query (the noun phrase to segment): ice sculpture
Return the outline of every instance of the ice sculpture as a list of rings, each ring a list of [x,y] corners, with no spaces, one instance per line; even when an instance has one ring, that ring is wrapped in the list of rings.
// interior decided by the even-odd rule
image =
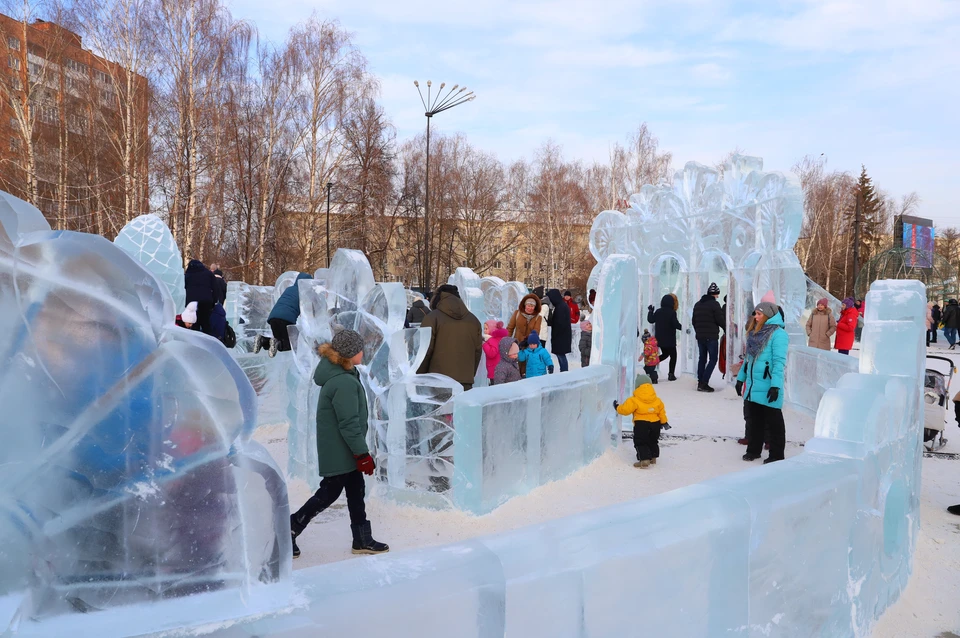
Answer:
[[[616,254],[609,257],[605,260],[599,275],[595,310],[592,318],[593,328],[591,366],[608,365],[615,370],[615,380],[616,396],[622,399],[632,394],[637,360],[638,304],[638,276],[636,259],[632,256]],[[611,436],[618,441],[621,431],[615,419]],[[627,428],[633,426],[620,419]]]
[[[800,455],[659,495],[500,534],[453,544],[298,570],[290,577],[297,595],[294,603],[277,596],[274,611],[252,604],[224,608],[209,604],[217,594],[197,594],[194,604],[140,607],[136,616],[122,617],[116,611],[75,615],[70,633],[80,635],[116,635],[118,627],[133,635],[164,631],[220,637],[348,635],[361,617],[369,634],[412,638],[422,635],[521,638],[637,635],[638,618],[643,618],[643,634],[665,638],[701,636],[861,638],[868,635],[876,619],[898,599],[910,576],[919,523],[925,292],[918,282],[876,282],[868,296],[860,373],[847,375],[825,395],[817,414],[816,435]],[[24,620],[18,629],[23,636],[59,635],[43,622]]]
[[[452,438],[454,466],[454,503],[456,507],[479,515],[488,513],[514,496],[525,494],[541,484],[560,479],[594,460],[615,443],[610,435],[616,418],[608,403],[615,392],[615,377],[613,367],[598,365],[566,373],[527,379],[514,383],[474,390],[456,397],[454,412],[455,433]]]
[[[717,170],[692,162],[676,173],[672,185],[647,185],[631,197],[628,212],[604,211],[597,216],[591,230],[590,250],[598,262],[588,281],[588,288],[597,289],[604,262],[612,255],[627,254],[636,257],[641,281],[641,310],[649,304],[658,305],[662,294],[675,293],[680,301],[680,319],[685,329],[679,337],[680,370],[690,373],[696,368],[697,351],[693,331],[688,332],[692,307],[713,280],[728,297],[727,358],[735,362],[743,350],[745,336],[741,328],[764,293],[772,289],[785,313],[788,331],[799,340],[799,323],[806,301],[806,278],[793,251],[802,221],[802,193],[795,177],[763,172],[761,158],[734,156],[724,165],[722,176]]]
[[[137,217],[126,224],[115,239],[114,243],[142,264],[164,284],[172,296],[175,311],[180,312],[185,305],[184,271],[181,253],[167,225],[156,214],[145,214]]]
[[[794,410],[814,416],[822,398],[827,391],[838,386],[840,379],[846,374],[858,371],[858,361],[855,357],[809,347],[790,345],[785,372],[785,390],[784,403]]]
[[[313,372],[318,360],[316,346],[331,339],[336,329],[347,328],[358,331],[365,341],[361,380],[367,392],[370,409],[370,449],[378,464],[377,480],[383,493],[396,500],[438,507],[449,506],[453,473],[452,438],[453,398],[464,390],[460,384],[442,375],[417,375],[416,371],[426,354],[430,337],[430,328],[404,329],[408,294],[400,283],[374,283],[372,271],[362,252],[340,248],[334,256],[325,285],[316,281],[299,281],[301,312],[298,323],[294,362],[287,375],[289,475],[316,486],[319,481],[315,432],[315,411],[319,390],[313,382]]]
[[[35,208],[4,193],[0,199],[0,336],[4,355],[0,397],[9,412],[0,422],[0,476],[5,490],[0,505],[0,618],[5,633],[51,635],[114,635],[121,630],[87,633],[74,627],[76,615],[89,614],[110,617],[118,607],[180,599],[204,592],[256,601],[267,583],[290,579],[290,545],[286,487],[271,457],[249,437],[255,426],[255,395],[243,372],[217,340],[173,325],[174,303],[167,287],[133,257],[102,237],[67,231],[53,233]],[[72,617],[45,625],[36,621],[62,615]]]

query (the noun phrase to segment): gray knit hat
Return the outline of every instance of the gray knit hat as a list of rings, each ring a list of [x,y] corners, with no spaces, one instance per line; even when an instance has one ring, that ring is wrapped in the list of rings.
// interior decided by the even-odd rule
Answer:
[[[332,348],[341,356],[348,359],[352,358],[363,350],[364,346],[364,342],[362,336],[354,330],[344,329],[336,334],[333,338],[331,344]]]
[[[648,375],[644,374],[637,374],[635,378],[635,387],[639,387],[642,385],[652,384],[652,380]]]
[[[771,302],[764,301],[757,305],[755,311],[759,311],[763,313],[767,318],[771,318],[778,313],[778,309],[777,305]]]

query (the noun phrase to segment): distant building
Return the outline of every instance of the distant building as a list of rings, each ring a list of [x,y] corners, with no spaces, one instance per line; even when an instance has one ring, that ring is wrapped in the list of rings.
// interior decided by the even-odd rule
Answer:
[[[127,220],[125,193],[129,192],[138,214],[148,209],[146,136],[148,121],[147,78],[136,76],[136,91],[130,103],[133,116],[125,123],[121,115],[127,77],[123,68],[84,49],[80,36],[54,23],[38,20],[27,24],[0,13],[0,47],[6,47],[6,66],[0,65],[0,94],[4,101],[0,117],[0,188],[38,205],[53,227],[106,234],[117,231]],[[140,141],[132,150],[130,164],[135,179],[128,181],[123,162],[123,132],[130,130]]]

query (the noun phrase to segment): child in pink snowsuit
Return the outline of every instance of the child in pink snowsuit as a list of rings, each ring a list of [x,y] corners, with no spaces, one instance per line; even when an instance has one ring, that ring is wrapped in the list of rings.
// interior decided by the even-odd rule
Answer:
[[[485,340],[482,347],[486,357],[486,367],[488,380],[492,383],[495,373],[496,367],[500,360],[499,344],[502,338],[509,335],[509,332],[505,329],[502,321],[493,320],[489,320],[484,323],[484,333],[483,337]]]
[[[652,384],[658,384],[658,372],[657,367],[659,363],[659,350],[657,341],[655,336],[652,335],[645,329],[642,339],[644,346],[642,359],[644,363],[644,371],[650,378]]]

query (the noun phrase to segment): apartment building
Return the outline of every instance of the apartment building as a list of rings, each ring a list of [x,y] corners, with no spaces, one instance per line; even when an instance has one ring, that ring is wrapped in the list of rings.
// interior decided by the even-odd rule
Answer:
[[[108,234],[122,226],[130,200],[136,202],[137,214],[147,209],[147,142],[148,106],[147,79],[136,75],[133,92],[127,90],[127,76],[120,66],[85,49],[80,35],[51,22],[41,20],[23,21],[0,14],[0,47],[6,47],[6,66],[0,65],[0,97],[4,98],[0,120],[0,188],[39,206],[53,227]],[[126,148],[126,135],[135,142]],[[124,118],[124,109],[129,110],[133,117]]]

